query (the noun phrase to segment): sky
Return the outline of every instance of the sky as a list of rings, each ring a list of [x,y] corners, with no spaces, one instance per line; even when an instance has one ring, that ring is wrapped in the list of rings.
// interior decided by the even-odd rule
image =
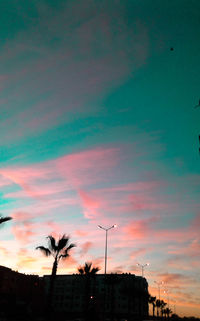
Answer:
[[[77,244],[76,248],[72,249],[70,258],[60,263],[58,273],[76,273],[78,267],[88,261],[101,268],[100,273],[104,273],[105,232],[96,226],[109,227],[117,223],[117,228],[108,231],[108,251],[107,272],[142,274],[140,264],[151,263],[143,270],[149,284],[149,292],[158,297],[158,288],[155,282],[165,282],[161,287],[161,299],[168,301],[164,290],[168,290],[171,309],[180,315],[200,316],[200,203],[199,199],[200,185],[200,161],[198,137],[200,133],[200,107],[195,108],[200,98],[200,21],[199,16],[200,4],[199,0],[143,0],[96,0],[62,1],[40,0],[0,1],[0,152],[0,212],[2,216],[12,216],[13,220],[2,224],[0,228],[0,254],[1,264],[24,273],[44,275],[51,272],[52,258],[47,258],[34,249],[40,245],[48,246],[46,236],[51,235],[57,238],[65,234],[70,236],[70,242]]]

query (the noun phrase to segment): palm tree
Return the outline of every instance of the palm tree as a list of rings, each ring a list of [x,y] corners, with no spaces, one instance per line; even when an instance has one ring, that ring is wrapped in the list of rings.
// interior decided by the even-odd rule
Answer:
[[[157,313],[157,317],[159,317],[159,310],[161,306],[161,300],[157,299],[156,302]]]
[[[165,310],[166,314],[169,320],[169,317],[172,312],[172,310],[167,307]]]
[[[47,303],[48,309],[50,308],[51,309],[52,302],[52,298],[54,287],[55,279],[57,271],[58,264],[61,259],[65,259],[69,256],[69,252],[72,248],[76,246],[76,245],[72,243],[68,245],[69,241],[69,237],[64,234],[63,235],[56,243],[55,237],[51,236],[51,235],[47,237],[48,241],[48,248],[43,246],[39,246],[35,248],[41,250],[44,255],[47,256],[51,256],[51,254],[54,258],[54,261],[52,269],[52,271],[50,279],[50,284],[47,299]]]
[[[12,217],[4,217],[0,216],[0,224],[1,224],[12,219]]]
[[[156,297],[154,297],[150,295],[149,294],[149,299],[148,300],[149,304],[152,304],[153,310],[153,318],[155,316],[155,312],[156,302],[155,304],[156,300]]]
[[[99,267],[93,267],[92,269],[92,263],[90,262],[85,262],[85,265],[84,266],[80,266],[78,269],[79,274],[84,275],[91,277],[95,275],[100,269]]]
[[[165,306],[168,304],[162,300],[160,302],[161,314],[163,318],[164,310]]]
[[[96,274],[100,269],[99,267],[92,267],[92,262],[85,262],[85,264],[84,265],[79,267],[78,270],[79,274],[83,275],[85,278],[86,283],[85,288],[85,318],[86,320],[90,318],[88,311],[89,309],[91,299],[93,302],[94,297],[93,296],[93,291],[91,294],[91,278],[94,278]]]

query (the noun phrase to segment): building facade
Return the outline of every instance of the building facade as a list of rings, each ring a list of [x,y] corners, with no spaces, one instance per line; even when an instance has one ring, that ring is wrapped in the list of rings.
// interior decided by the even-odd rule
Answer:
[[[145,278],[133,275],[134,274],[98,274],[93,277],[84,275],[74,274],[72,275],[58,275],[56,276],[52,302],[54,313],[63,315],[63,320],[67,320],[80,321],[84,320],[107,321],[128,321],[145,319],[148,315],[148,284]],[[50,276],[45,274],[44,279],[45,290],[47,295],[50,281]]]
[[[25,314],[30,315],[39,314],[43,314],[43,310],[45,299],[44,293],[43,278],[41,278],[37,275],[30,275],[18,272],[4,266],[0,266],[0,314],[7,315],[23,315]]]

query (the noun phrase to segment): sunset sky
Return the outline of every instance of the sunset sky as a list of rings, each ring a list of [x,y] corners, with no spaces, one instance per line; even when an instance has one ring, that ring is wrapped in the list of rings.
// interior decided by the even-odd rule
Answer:
[[[181,315],[200,315],[200,161],[198,136],[200,132],[200,107],[194,108],[200,100],[200,0],[100,0],[57,0],[12,0],[0,2],[0,152],[0,213],[4,216],[12,216],[13,220],[0,226],[0,264],[25,273],[50,274],[52,258],[46,258],[34,247],[47,244],[46,236],[53,234],[56,238],[65,233],[70,236],[70,241],[78,245],[71,252],[72,256],[60,265],[58,273],[75,273],[79,265],[89,261],[101,267],[100,273],[104,273],[104,252],[105,232],[97,228],[98,224],[107,227],[117,223],[117,228],[108,232],[108,272],[142,274],[137,264],[151,263],[145,270],[150,292],[158,297],[158,290],[154,281],[162,281],[169,292],[171,309]],[[161,299],[168,300],[162,287]]]

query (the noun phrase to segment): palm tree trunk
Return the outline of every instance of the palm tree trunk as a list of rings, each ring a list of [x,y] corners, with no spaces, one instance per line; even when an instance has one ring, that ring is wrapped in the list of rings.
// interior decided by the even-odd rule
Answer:
[[[52,311],[52,300],[54,288],[56,275],[57,271],[58,262],[57,260],[57,256],[54,261],[51,275],[50,279],[50,283],[47,299],[47,311],[50,311],[51,314]]]
[[[157,317],[159,317],[159,309],[157,305]]]
[[[155,304],[153,304],[153,319],[155,316]]]

